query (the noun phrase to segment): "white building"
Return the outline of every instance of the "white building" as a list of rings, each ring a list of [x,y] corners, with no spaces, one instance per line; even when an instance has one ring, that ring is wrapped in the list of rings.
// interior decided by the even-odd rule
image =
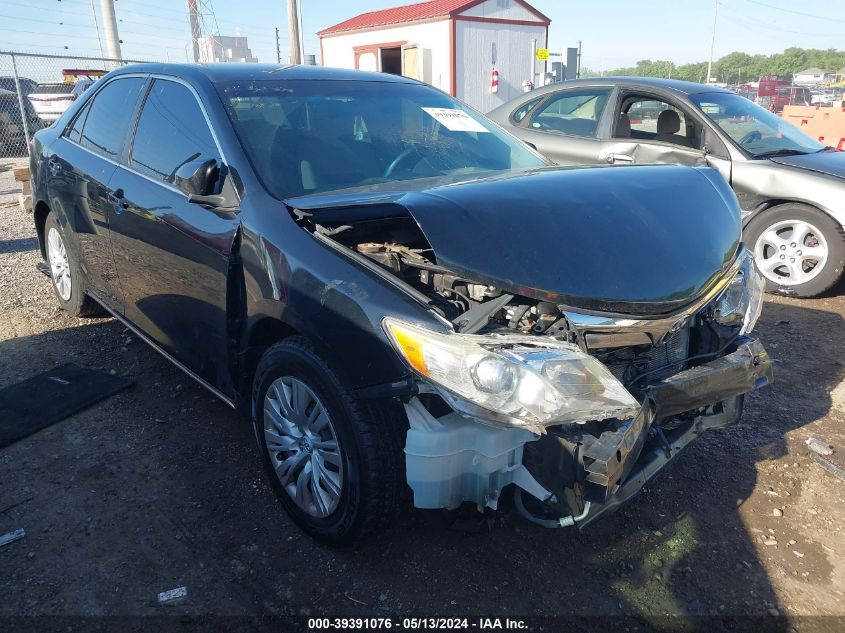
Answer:
[[[257,58],[253,56],[248,44],[247,37],[243,36],[231,36],[211,35],[199,39],[199,47],[200,59],[204,62],[212,63],[229,62],[258,62]]]
[[[824,82],[831,73],[827,71],[817,68],[811,68],[795,73],[794,78],[794,83],[805,84],[820,84]]]
[[[536,62],[534,48],[546,48],[550,20],[523,0],[431,0],[425,2],[361,14],[319,32],[322,65],[400,74],[422,80],[462,100],[482,112],[487,112],[521,93],[523,80],[537,81],[534,74],[544,70],[540,62]],[[493,92],[492,79],[494,68],[498,73],[498,90]]]

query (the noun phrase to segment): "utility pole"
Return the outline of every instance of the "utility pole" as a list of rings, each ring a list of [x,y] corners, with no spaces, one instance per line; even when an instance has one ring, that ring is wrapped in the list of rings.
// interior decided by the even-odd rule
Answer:
[[[301,0],[296,0],[297,4],[298,24],[299,39],[300,53],[300,57],[301,63],[305,64],[305,49],[303,29],[303,25],[302,20],[303,20],[302,11]]]
[[[193,60],[195,64],[201,62],[200,47],[200,40],[202,36],[202,31],[200,23],[199,12],[197,4],[197,0],[187,0],[188,15],[191,32],[191,39],[193,54]]]
[[[288,6],[288,18],[290,38],[290,64],[302,64],[300,39],[299,20],[299,5],[298,0],[287,0]]]
[[[277,64],[281,64],[280,42],[279,37],[279,28],[275,26],[275,40],[277,60]]]
[[[90,4],[96,32],[100,51],[101,57],[105,57],[99,26],[98,20],[94,3],[94,0],[90,0]]]
[[[103,18],[108,54],[109,58],[116,59],[122,59],[121,52],[114,7],[114,0],[101,0],[101,9]]]
[[[707,75],[705,83],[709,85],[711,76],[714,51],[716,29],[718,8],[718,0],[714,0],[714,13],[712,31],[711,36],[710,53],[707,72]]]

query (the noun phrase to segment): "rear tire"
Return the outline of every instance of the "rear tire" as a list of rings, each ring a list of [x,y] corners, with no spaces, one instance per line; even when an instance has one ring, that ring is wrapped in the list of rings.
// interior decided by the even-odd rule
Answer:
[[[762,212],[749,223],[744,232],[747,247],[754,252],[757,266],[766,279],[766,292],[790,295],[806,298],[817,296],[830,288],[838,281],[845,267],[845,234],[841,225],[818,209],[798,203],[786,203]]]
[[[72,251],[67,248],[67,243],[64,232],[57,221],[54,213],[50,212],[46,219],[44,229],[44,239],[46,258],[50,269],[52,286],[60,307],[71,315],[83,317],[90,316],[97,316],[103,314],[103,309],[96,301],[86,294],[86,282],[85,277]]]
[[[403,446],[408,422],[397,404],[357,399],[347,386],[339,370],[304,337],[292,337],[275,344],[265,352],[256,371],[252,397],[252,420],[262,459],[280,503],[300,528],[317,540],[333,545],[350,544],[386,526],[397,513],[405,486]]]

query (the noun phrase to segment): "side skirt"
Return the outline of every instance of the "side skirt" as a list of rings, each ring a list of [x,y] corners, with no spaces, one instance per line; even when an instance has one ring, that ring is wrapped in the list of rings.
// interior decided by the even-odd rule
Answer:
[[[91,297],[95,300],[108,312],[141,339],[161,355],[206,389],[233,409],[236,409],[235,402],[214,387],[164,350],[156,343],[125,318],[108,307],[93,293],[89,293]]]

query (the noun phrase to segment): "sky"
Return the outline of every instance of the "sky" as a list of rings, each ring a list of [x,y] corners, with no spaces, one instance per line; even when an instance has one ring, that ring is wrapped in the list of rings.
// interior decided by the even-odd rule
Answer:
[[[595,0],[591,2],[560,0],[528,0],[551,19],[549,48],[557,50],[582,42],[582,67],[603,71],[633,64],[639,59],[667,59],[679,64],[708,59],[715,3],[719,4],[714,59],[733,51],[772,54],[792,46],[807,48],[845,48],[845,0],[715,0]],[[0,50],[101,56],[92,14],[92,3],[99,17],[100,0],[0,0]],[[115,5],[124,58],[185,61],[188,51],[189,34],[184,0],[116,0]],[[280,29],[283,62],[289,54],[286,0],[205,0],[213,4],[220,35],[247,35],[253,54],[263,62],[276,62],[274,26]],[[360,13],[407,3],[402,0],[301,0],[306,53],[320,54],[316,32]]]

